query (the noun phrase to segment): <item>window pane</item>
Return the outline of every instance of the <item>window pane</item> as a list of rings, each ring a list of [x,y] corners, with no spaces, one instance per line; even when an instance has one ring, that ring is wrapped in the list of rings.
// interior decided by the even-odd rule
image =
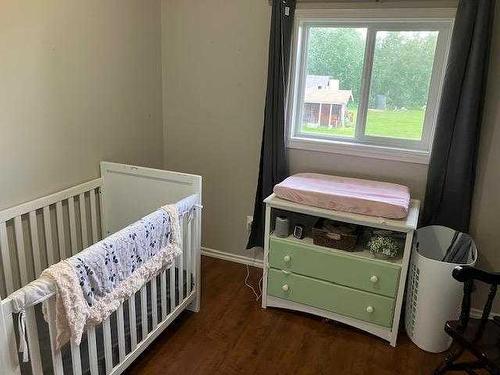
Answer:
[[[430,82],[438,32],[422,32],[402,31],[392,32],[381,31],[377,32],[366,126],[365,135],[415,140],[421,140]]]
[[[305,82],[303,82],[303,99],[300,132],[310,134],[320,134],[325,136],[346,137],[354,137],[354,132],[359,101],[366,37],[366,28],[318,27],[310,27],[308,37]]]

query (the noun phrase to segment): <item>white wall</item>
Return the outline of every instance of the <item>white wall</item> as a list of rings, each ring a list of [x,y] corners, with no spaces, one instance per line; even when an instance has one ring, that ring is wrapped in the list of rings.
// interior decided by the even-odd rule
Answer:
[[[0,8],[0,209],[20,203],[99,176],[98,161],[105,160],[161,167],[163,150],[162,144],[160,0],[46,0],[42,1],[22,0],[1,0]]]

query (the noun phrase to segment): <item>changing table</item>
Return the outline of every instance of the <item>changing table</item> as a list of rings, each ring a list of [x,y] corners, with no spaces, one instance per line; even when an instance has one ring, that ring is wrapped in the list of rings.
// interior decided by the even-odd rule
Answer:
[[[331,210],[297,203],[279,198],[274,194],[265,199],[266,209],[262,307],[277,307],[309,313],[347,324],[385,339],[395,346],[397,337],[414,231],[418,221],[420,202],[416,200],[411,200],[407,217],[401,220],[384,218]],[[302,214],[370,227],[404,233],[405,237],[404,251],[400,258],[384,260],[374,258],[366,249],[354,252],[343,251],[314,245],[312,239],[307,237],[301,240],[294,237],[280,238],[273,234],[274,209],[281,213],[285,212]]]

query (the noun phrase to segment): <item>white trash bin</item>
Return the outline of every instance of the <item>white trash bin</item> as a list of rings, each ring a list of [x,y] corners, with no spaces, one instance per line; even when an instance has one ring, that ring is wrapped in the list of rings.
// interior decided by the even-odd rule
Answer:
[[[449,228],[441,226],[429,226],[417,230],[413,246],[408,278],[407,289],[405,323],[407,334],[418,347],[426,351],[436,353],[443,352],[450,347],[452,340],[444,331],[445,321],[458,319],[463,295],[463,284],[455,280],[452,276],[452,270],[459,265],[475,265],[477,258],[477,249],[472,239],[469,251],[466,257],[465,263],[450,263],[443,260],[457,232]]]

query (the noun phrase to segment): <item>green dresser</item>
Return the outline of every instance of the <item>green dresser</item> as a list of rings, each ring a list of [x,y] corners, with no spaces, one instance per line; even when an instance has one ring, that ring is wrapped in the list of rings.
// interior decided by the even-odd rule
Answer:
[[[354,253],[324,248],[293,239],[283,239],[270,236],[269,265],[274,268],[287,270],[302,275],[309,276],[341,285],[391,297],[395,296],[398,288],[399,276],[401,269],[400,265],[359,256]]]
[[[392,346],[396,345],[398,330],[414,229],[416,228],[419,210],[419,201],[412,200],[409,216],[404,220],[391,220],[317,208],[286,201],[272,195],[266,199],[266,231],[264,259],[263,307],[279,307],[318,315],[348,324],[376,335],[390,342]],[[272,234],[272,213],[273,209],[278,209],[281,216],[286,211],[376,228],[397,231],[405,234],[406,238],[404,251],[400,259],[388,260],[375,259],[365,250],[350,252],[314,245],[311,237],[300,240],[293,237],[279,238]]]
[[[269,295],[320,308],[365,321],[381,325],[385,327],[390,327],[392,323],[394,299],[346,287],[305,276],[299,275],[284,271],[271,268],[268,274],[268,291]]]

